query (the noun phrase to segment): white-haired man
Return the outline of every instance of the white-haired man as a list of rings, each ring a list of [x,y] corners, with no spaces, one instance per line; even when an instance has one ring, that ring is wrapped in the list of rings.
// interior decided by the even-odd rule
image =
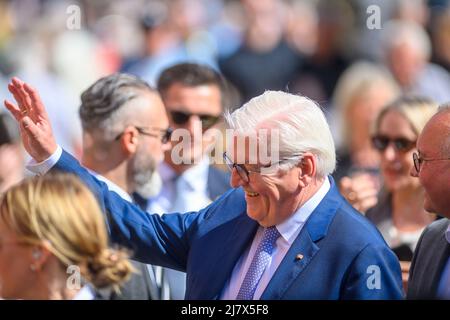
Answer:
[[[231,184],[234,188],[200,211],[187,214],[149,215],[106,189],[103,183],[93,177],[55,143],[44,107],[34,89],[14,78],[10,86],[19,105],[6,102],[7,107],[21,124],[24,144],[31,156],[43,166],[76,173],[90,186],[107,212],[112,225],[111,234],[113,240],[125,246],[132,246],[136,251],[136,258],[143,262],[162,265],[187,272],[186,299],[397,299],[402,297],[401,271],[398,261],[374,226],[351,207],[340,195],[330,174],[335,168],[335,152],[332,137],[324,116],[319,107],[309,99],[282,92],[269,91],[253,99],[227,118],[233,133],[232,143],[224,157],[232,170]],[[249,143],[256,134],[257,150],[268,148],[268,144],[278,140],[279,153],[271,154],[268,160],[256,155]],[[259,134],[268,132],[273,139],[262,139]]]

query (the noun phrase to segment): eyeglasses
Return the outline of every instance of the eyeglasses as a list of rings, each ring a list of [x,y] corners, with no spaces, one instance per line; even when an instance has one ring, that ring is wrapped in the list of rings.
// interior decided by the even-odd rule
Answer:
[[[407,152],[414,148],[416,144],[416,141],[414,141],[404,138],[390,138],[382,135],[378,135],[373,137],[372,138],[372,144],[376,150],[380,151],[381,152],[385,151],[390,143],[392,142],[396,150],[400,152]]]
[[[175,124],[180,125],[184,125],[189,121],[190,117],[195,115],[198,116],[202,124],[202,128],[205,130],[208,129],[214,125],[220,118],[220,116],[216,116],[207,114],[198,114],[190,113],[179,111],[171,111],[170,114],[172,119]]]
[[[271,167],[277,164],[288,161],[300,158],[303,154],[297,154],[287,158],[281,159],[281,160],[271,164],[270,166],[264,167],[259,168],[255,170],[251,170],[247,169],[244,165],[238,164],[232,161],[225,151],[223,154],[223,158],[230,171],[231,171],[235,168],[241,179],[247,183],[249,182],[249,177],[250,173],[254,173],[263,174],[262,171]],[[268,175],[272,173],[266,172],[265,171],[264,175]]]
[[[413,160],[415,169],[417,173],[419,173],[421,168],[421,166],[424,162],[429,161],[427,162],[434,161],[439,161],[450,160],[450,158],[442,158],[426,159],[422,157],[422,156],[415,152],[413,154]]]
[[[173,129],[169,127],[170,128],[165,129],[153,128],[149,128],[150,130],[154,130],[159,132],[159,134],[155,134],[153,133],[147,132],[145,128],[136,126],[133,127],[140,133],[140,134],[156,138],[160,138],[161,142],[161,143],[165,144],[169,141],[171,136],[173,132]],[[121,132],[114,140],[116,141],[120,139],[124,132]]]

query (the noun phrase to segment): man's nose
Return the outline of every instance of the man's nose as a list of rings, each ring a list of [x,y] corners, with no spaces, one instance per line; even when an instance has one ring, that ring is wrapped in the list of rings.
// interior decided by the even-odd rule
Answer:
[[[191,115],[186,123],[184,127],[193,135],[198,131],[198,132],[202,133],[201,121],[198,115]]]

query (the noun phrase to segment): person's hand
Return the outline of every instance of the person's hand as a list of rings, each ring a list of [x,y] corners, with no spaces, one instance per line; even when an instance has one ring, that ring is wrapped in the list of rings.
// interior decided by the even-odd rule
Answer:
[[[12,94],[18,105],[16,105],[6,100],[4,102],[5,106],[19,123],[21,137],[25,149],[38,163],[50,157],[56,151],[57,145],[52,130],[48,115],[42,102],[36,90],[27,84],[14,77],[8,85],[8,89]]]
[[[352,177],[344,177],[340,180],[339,184],[339,188],[341,193],[352,206],[357,210],[364,213],[370,208],[376,205],[378,200],[377,196],[378,192],[378,187],[372,176],[368,174],[362,173],[363,174],[358,174]]]

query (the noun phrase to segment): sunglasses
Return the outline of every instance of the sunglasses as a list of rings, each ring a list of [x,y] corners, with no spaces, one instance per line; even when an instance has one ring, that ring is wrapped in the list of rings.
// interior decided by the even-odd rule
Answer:
[[[198,114],[190,113],[179,111],[171,111],[170,114],[172,119],[175,124],[180,125],[184,125],[189,121],[190,117],[195,115],[198,116],[202,124],[202,128],[205,130],[208,129],[218,122],[217,121],[220,119],[220,116],[216,116],[207,114]]]
[[[400,152],[405,152],[409,151],[415,147],[416,145],[416,141],[414,141],[404,138],[390,138],[382,135],[378,135],[373,137],[372,138],[372,144],[375,149],[379,151],[385,151],[391,142],[392,142],[395,149]]]

